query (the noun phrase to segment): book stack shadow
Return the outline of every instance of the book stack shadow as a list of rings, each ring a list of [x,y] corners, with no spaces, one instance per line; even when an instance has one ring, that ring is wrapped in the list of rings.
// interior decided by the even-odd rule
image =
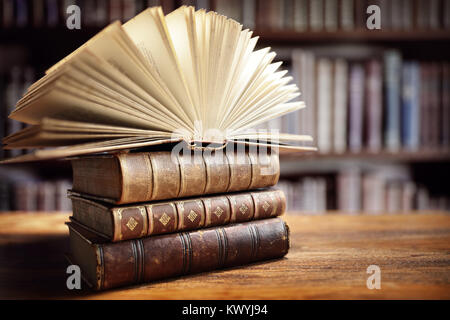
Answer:
[[[71,249],[69,256],[70,262],[80,266],[83,278],[91,288],[101,290],[143,283],[190,274],[243,265],[259,261],[284,257],[289,249],[289,233],[287,225],[279,217],[286,210],[286,200],[282,191],[274,188],[278,181],[280,171],[278,153],[241,152],[208,152],[204,151],[176,155],[169,151],[129,152],[76,158],[72,159],[73,175],[73,189],[68,192],[72,202],[73,214],[68,223]]]

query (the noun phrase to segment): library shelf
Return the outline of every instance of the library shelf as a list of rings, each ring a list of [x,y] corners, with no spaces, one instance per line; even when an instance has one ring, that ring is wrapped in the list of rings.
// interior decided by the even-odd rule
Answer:
[[[334,42],[387,42],[391,43],[408,42],[424,42],[428,43],[437,42],[450,42],[450,30],[443,29],[437,30],[394,31],[366,30],[353,30],[345,31],[341,30],[333,31],[305,31],[285,30],[257,29],[253,31],[253,36],[259,36],[261,42],[280,43],[284,43],[288,45],[294,45],[298,43],[311,42],[311,43]],[[46,27],[34,28],[30,27],[18,28],[10,28],[0,30],[0,39],[4,42],[16,42],[23,43],[23,38],[34,39],[37,37],[45,41],[45,39],[59,39],[63,40],[69,36],[76,39],[88,39],[103,29],[101,27],[89,26],[78,30],[70,30],[64,27]]]
[[[280,160],[285,162],[300,161],[319,161],[324,160],[328,161],[337,160],[352,160],[359,161],[382,162],[399,162],[403,163],[426,162],[443,162],[450,161],[450,149],[426,149],[428,150],[410,151],[400,151],[396,152],[384,150],[376,152],[365,151],[359,152],[329,153],[312,152],[280,154]]]
[[[261,40],[265,42],[278,43],[285,43],[289,45],[306,42],[317,43],[328,42],[385,42],[394,43],[403,42],[450,42],[450,30],[427,30],[405,31],[391,31],[369,30],[341,31],[343,30],[333,31],[303,31],[303,32],[288,30],[273,30],[261,29],[255,31],[253,35],[260,36]]]

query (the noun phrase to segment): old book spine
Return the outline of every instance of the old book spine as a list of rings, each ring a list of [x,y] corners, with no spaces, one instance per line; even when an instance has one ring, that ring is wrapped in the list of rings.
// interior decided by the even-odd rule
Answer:
[[[287,226],[281,219],[275,218],[231,225],[222,228],[218,227],[189,232],[177,233],[115,243],[97,244],[92,246],[96,253],[96,281],[92,284],[94,288],[100,290],[140,283],[147,283],[153,281],[176,276],[201,272],[227,267],[242,265],[257,261],[278,258],[286,255],[289,249],[289,234]]]
[[[273,217],[281,215],[286,211],[286,198],[281,190],[269,190],[267,191],[247,192],[200,198],[136,206],[111,208],[111,215],[100,214],[99,207],[91,201],[73,197],[75,219],[102,234],[109,235],[107,229],[113,229],[111,240],[114,242],[148,236],[202,228],[233,223]]]
[[[401,142],[400,139],[400,93],[400,78],[401,74],[402,58],[399,52],[395,51],[387,51],[384,56],[385,72],[384,79],[386,91],[385,97],[386,99],[386,114],[385,137],[385,146],[390,151],[397,151],[400,147]]]
[[[224,155],[211,155],[203,154],[198,157],[178,155],[172,160],[170,152],[151,152],[153,153],[117,154],[122,174],[122,191],[121,196],[117,203],[126,203],[150,201],[185,197],[197,195],[238,191],[272,186],[277,183],[279,176],[279,162],[278,155],[274,154],[264,156],[247,153],[241,156],[222,154]]]
[[[338,59],[335,61],[334,72],[334,98],[333,96],[334,104],[333,131],[333,136],[334,142],[333,151],[337,153],[344,153],[347,147],[347,123],[348,87],[348,63],[343,59]]]
[[[367,72],[366,83],[366,93],[365,102],[368,108],[365,110],[367,129],[366,131],[367,135],[367,149],[373,152],[379,151],[382,147],[382,121],[383,117],[382,98],[383,100],[382,91],[382,65],[378,60],[372,59],[366,65]]]
[[[318,88],[321,93],[318,97],[317,104],[317,114],[318,118],[317,129],[317,145],[321,153],[329,153],[331,149],[332,134],[331,130],[332,126],[332,96],[331,92],[332,88],[332,64],[330,60],[326,58],[320,58],[317,65],[318,71],[318,78],[317,80]]]
[[[353,152],[359,152],[362,150],[363,134],[363,125],[364,103],[364,94],[365,72],[363,66],[359,63],[355,63],[350,67],[349,92],[349,149]]]

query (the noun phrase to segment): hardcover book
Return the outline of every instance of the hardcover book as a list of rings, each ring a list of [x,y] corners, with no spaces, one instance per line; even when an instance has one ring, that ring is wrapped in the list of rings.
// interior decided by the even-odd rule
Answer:
[[[286,198],[281,190],[266,190],[262,191],[231,193],[215,196],[181,199],[164,202],[139,203],[125,206],[115,206],[101,201],[90,199],[74,192],[70,192],[73,210],[73,219],[101,234],[113,242],[142,237],[173,232],[197,229],[226,224],[275,217],[283,214],[286,208]]]
[[[373,59],[366,63],[366,93],[365,102],[367,106],[365,113],[367,128],[365,131],[367,134],[367,149],[371,152],[377,152],[382,149],[383,137],[383,102],[382,73],[382,66],[379,60]]]
[[[364,108],[365,71],[361,63],[355,63],[350,66],[349,85],[349,138],[348,136],[349,143],[349,148],[351,152],[361,152],[363,145],[363,130]]]
[[[402,64],[402,59],[400,53],[396,51],[387,51],[384,56],[384,84],[386,88],[385,103],[386,101],[386,114],[385,137],[385,142],[386,148],[390,151],[398,151],[401,143],[400,124],[400,105],[401,85],[400,81]]]
[[[273,218],[250,222],[235,224],[223,227],[208,228],[196,231],[177,233],[111,243],[75,222],[69,222],[71,254],[69,261],[80,266],[84,280],[95,289],[100,290],[123,286],[149,282],[181,275],[202,272],[227,267],[242,265],[258,261],[283,257],[289,251],[289,232],[285,223],[280,218]]]
[[[278,153],[261,154],[249,152],[240,154],[236,153],[213,153],[203,152],[196,158],[190,154],[182,155],[176,154],[172,155],[169,151],[151,152],[120,153],[109,155],[90,157],[82,157],[72,160],[73,176],[73,191],[100,197],[106,201],[119,204],[185,197],[198,195],[230,192],[274,186],[278,181],[280,172]]]
[[[317,62],[317,89],[321,93],[317,95],[317,117],[318,121],[317,126],[317,145],[321,153],[329,153],[332,148],[332,134],[333,122],[332,120],[333,116],[332,107],[333,103],[332,96],[332,88],[333,84],[332,79],[332,64],[329,58],[320,58]]]
[[[337,59],[334,63],[334,80],[333,99],[334,103],[333,120],[333,151],[337,153],[341,153],[345,152],[347,145],[347,119],[348,111],[347,113],[348,97],[348,62],[343,59]]]
[[[404,147],[411,151],[412,150],[418,150],[420,146],[420,104],[420,68],[418,62],[409,62],[403,64],[402,71],[403,76],[402,93],[402,124],[403,122],[402,131],[402,140]]]

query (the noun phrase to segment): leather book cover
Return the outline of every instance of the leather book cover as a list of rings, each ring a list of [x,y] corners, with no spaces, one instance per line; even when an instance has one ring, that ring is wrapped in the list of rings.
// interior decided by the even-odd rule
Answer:
[[[177,200],[134,204],[125,206],[117,206],[96,200],[87,198],[74,192],[68,192],[72,201],[73,215],[72,219],[82,224],[86,227],[114,242],[154,235],[190,230],[239,222],[269,218],[282,215],[286,208],[286,199],[282,190],[270,189],[251,192],[241,192],[195,198],[175,199]]]
[[[246,264],[259,261],[284,257],[289,249],[289,233],[288,228],[284,221],[278,218],[273,218],[256,221],[234,224],[223,227],[215,227],[195,231],[176,233],[114,243],[110,243],[74,222],[68,222],[70,235],[71,255],[71,262],[80,266],[85,281],[96,290],[101,290],[141,283],[146,283],[162,279]]]
[[[123,153],[93,157],[76,158],[71,161],[73,170],[73,191],[103,198],[104,201],[121,204],[180,198],[198,195],[239,191],[269,187],[274,185],[278,182],[280,171],[278,154],[273,153],[266,155],[261,154],[245,153],[241,156],[234,154],[230,155],[225,153],[219,156],[209,153],[201,153],[199,157],[193,157],[189,155],[178,155],[173,159],[170,151],[161,151],[157,152]]]

